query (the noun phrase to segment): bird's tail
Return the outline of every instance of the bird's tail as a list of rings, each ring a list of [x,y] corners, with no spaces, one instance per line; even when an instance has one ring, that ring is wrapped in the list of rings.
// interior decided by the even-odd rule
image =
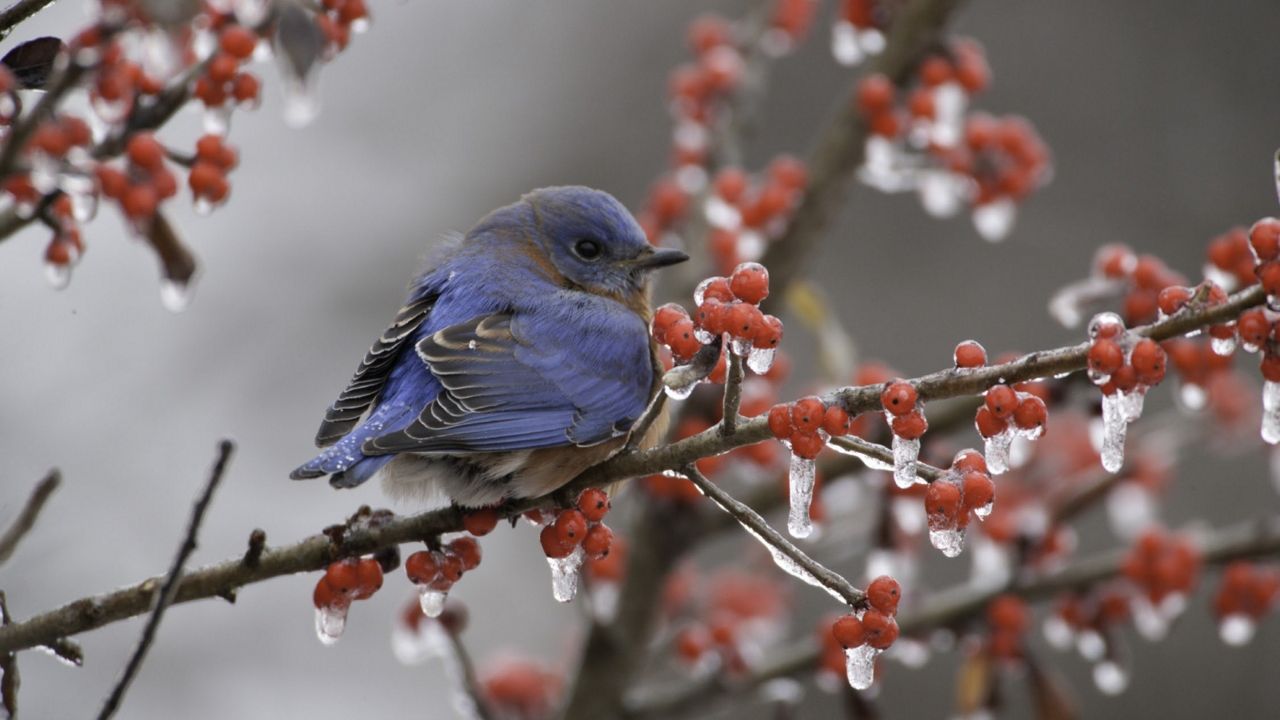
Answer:
[[[330,475],[330,484],[338,489],[355,487],[365,482],[395,456],[385,455],[365,456],[361,449],[367,439],[398,429],[398,422],[405,413],[403,408],[383,406],[376,409],[366,420],[337,442],[324,450],[314,458],[293,470],[290,474],[291,479],[309,479]]]

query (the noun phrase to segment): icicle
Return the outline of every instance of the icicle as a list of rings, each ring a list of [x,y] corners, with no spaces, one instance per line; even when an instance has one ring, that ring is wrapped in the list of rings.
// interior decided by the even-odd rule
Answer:
[[[972,220],[977,231],[982,238],[990,242],[998,242],[1005,239],[1012,229],[1016,215],[1016,206],[1010,198],[1002,198],[973,207]]]
[[[920,449],[920,439],[903,439],[895,434],[892,443],[892,450],[894,461],[894,479],[897,486],[904,489],[912,486],[917,481],[916,470],[916,465]]]
[[[447,598],[447,591],[436,590],[425,584],[419,586],[419,601],[422,612],[429,618],[435,618],[439,616],[443,610],[445,602]]]
[[[984,440],[984,454],[989,472],[993,476],[1002,474],[1008,471],[1010,466],[1010,450],[1014,437],[1014,428],[1010,427],[1004,431]]]
[[[581,546],[577,546],[569,555],[562,558],[547,558],[551,571],[553,597],[559,602],[571,602],[577,594],[581,567],[585,556]]]
[[[69,264],[60,264],[49,262],[45,264],[45,276],[47,281],[52,288],[58,290],[64,289],[69,285],[71,274],[71,268]]]
[[[1229,356],[1236,350],[1236,339],[1234,335],[1226,338],[1211,337],[1211,348],[1214,353],[1224,357]]]
[[[1110,472],[1118,472],[1123,465],[1124,457],[1124,448],[1127,423],[1124,414],[1122,393],[1118,390],[1112,394],[1103,396],[1102,401],[1104,432],[1101,453],[1101,459],[1104,469]]]
[[[790,460],[789,473],[789,498],[790,504],[788,524],[789,533],[796,538],[808,538],[813,530],[810,512],[816,477],[816,460],[803,458],[793,453]]]
[[[874,672],[875,660],[880,651],[864,644],[857,647],[845,650],[847,679],[851,687],[856,690],[865,690],[871,687],[874,680]]]
[[[749,368],[754,372],[761,375],[768,373],[773,363],[776,352],[776,348],[760,348],[752,347],[747,355],[746,363]]]
[[[929,537],[931,544],[945,556],[951,558],[957,557],[963,552],[964,538],[964,533],[954,521],[947,523],[937,523],[930,521]]]
[[[1117,695],[1121,693],[1127,688],[1129,680],[1129,674],[1120,664],[1112,660],[1104,660],[1093,667],[1093,677],[1095,684],[1101,692],[1110,695]]]
[[[831,49],[833,56],[839,64],[846,66],[855,66],[863,61],[864,56],[856,27],[850,23],[842,21],[834,24],[832,28]]]
[[[186,281],[179,281],[165,278],[161,283],[161,303],[168,310],[175,313],[184,311],[189,306],[193,293],[193,284],[190,280]]]
[[[339,640],[344,630],[349,605],[341,605],[339,606],[328,606],[316,609],[315,624],[317,635],[321,643],[325,645],[333,645]]]
[[[1255,619],[1245,614],[1231,614],[1222,618],[1219,623],[1219,635],[1222,641],[1228,645],[1239,647],[1249,643],[1256,633],[1257,625]]]
[[[1277,444],[1280,440],[1280,383],[1269,381],[1264,381],[1262,398],[1263,410],[1261,428],[1261,436],[1269,444]]]
[[[286,78],[284,82],[285,99],[284,118],[286,124],[294,128],[301,128],[307,126],[319,115],[320,106],[316,80],[313,73],[307,78]]]

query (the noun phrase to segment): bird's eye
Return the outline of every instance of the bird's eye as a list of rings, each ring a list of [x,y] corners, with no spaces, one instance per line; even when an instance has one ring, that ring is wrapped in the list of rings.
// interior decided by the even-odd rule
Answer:
[[[591,261],[599,259],[602,254],[602,246],[598,241],[591,239],[583,239],[577,241],[574,246],[574,253],[584,260]]]

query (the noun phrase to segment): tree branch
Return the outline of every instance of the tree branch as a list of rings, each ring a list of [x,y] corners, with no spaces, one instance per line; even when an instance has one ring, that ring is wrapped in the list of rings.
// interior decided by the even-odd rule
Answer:
[[[1079,560],[1056,572],[1017,580],[999,588],[979,588],[963,585],[937,593],[913,611],[904,610],[897,620],[903,636],[916,635],[936,628],[957,626],[979,614],[991,600],[1002,594],[1010,593],[1032,600],[1048,597],[1065,590],[1081,589],[1118,575],[1129,552],[1128,548],[1117,548]],[[721,694],[747,691],[773,679],[811,671],[817,666],[819,651],[816,642],[810,639],[779,650],[777,657],[748,676],[736,681],[710,678],[671,687],[641,688],[629,695],[626,706],[628,717],[670,717],[702,706]],[[1205,565],[1221,565],[1232,561],[1280,554],[1280,515],[1223,528],[1202,540],[1200,547]]]
[[[138,672],[153,641],[164,613],[168,606],[174,601],[178,585],[186,562],[197,546],[197,534],[213,495],[222,478],[235,446],[230,440],[223,440],[219,444],[217,457],[201,495],[193,506],[187,530],[181,543],[168,573],[154,598],[154,605],[134,652],[99,714],[99,720],[106,720],[115,714],[131,682]]]
[[[732,435],[737,427],[738,413],[741,402],[742,384],[744,375],[743,358],[729,350],[729,355],[725,382],[723,392],[722,418],[719,431],[724,435]]]
[[[44,505],[61,482],[60,472],[56,468],[49,471],[43,479],[36,485],[22,510],[9,528],[0,537],[0,565],[4,564],[11,556],[19,543],[34,525]]]
[[[55,1],[53,0],[20,0],[0,13],[0,40],[4,39],[12,32],[15,27]]]

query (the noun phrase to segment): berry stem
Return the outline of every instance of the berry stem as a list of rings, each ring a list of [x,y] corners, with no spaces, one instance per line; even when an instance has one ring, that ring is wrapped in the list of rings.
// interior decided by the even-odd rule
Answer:
[[[720,425],[720,435],[732,435],[737,429],[738,414],[742,393],[742,385],[744,373],[743,358],[735,353],[729,352],[727,374],[724,387],[722,419]]]

